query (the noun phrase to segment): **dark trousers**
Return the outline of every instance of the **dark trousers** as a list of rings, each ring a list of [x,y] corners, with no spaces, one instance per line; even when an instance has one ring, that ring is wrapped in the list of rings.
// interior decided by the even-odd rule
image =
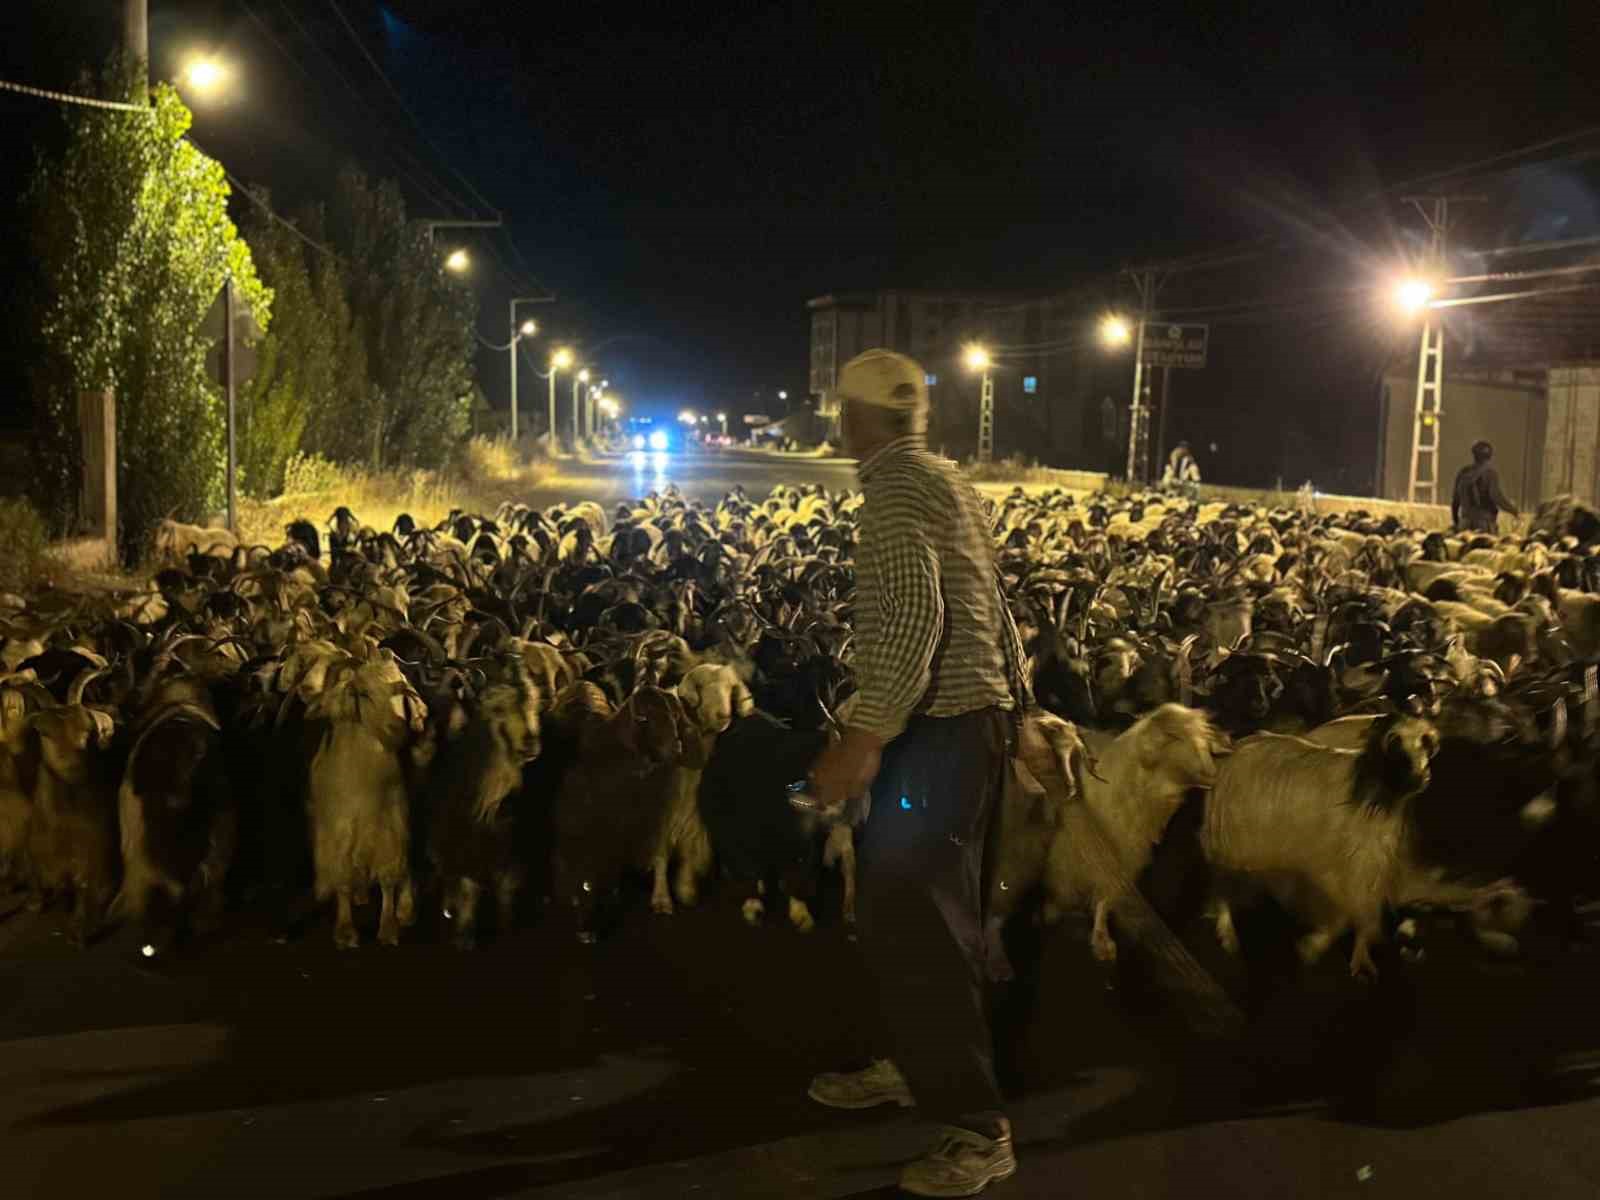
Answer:
[[[995,708],[951,718],[917,717],[885,750],[858,856],[858,935],[868,971],[875,981],[890,1052],[927,1119],[961,1125],[961,1117],[1001,1110],[994,1068],[994,1046],[985,1008],[988,975],[982,907],[984,846],[1001,791],[1009,717]]]

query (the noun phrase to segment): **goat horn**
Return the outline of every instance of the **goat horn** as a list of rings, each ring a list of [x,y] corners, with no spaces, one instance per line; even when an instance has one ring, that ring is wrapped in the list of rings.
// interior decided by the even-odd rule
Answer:
[[[68,704],[74,706],[81,705],[83,694],[88,685],[97,679],[110,673],[110,667],[103,666],[92,670],[80,673],[69,687],[67,699]]]

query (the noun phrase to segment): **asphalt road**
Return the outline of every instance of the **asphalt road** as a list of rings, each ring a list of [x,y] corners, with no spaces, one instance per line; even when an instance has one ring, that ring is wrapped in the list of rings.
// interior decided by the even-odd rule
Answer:
[[[872,1028],[853,944],[829,913],[811,936],[741,924],[735,896],[713,894],[701,909],[655,917],[639,888],[610,940],[586,948],[541,912],[471,955],[447,949],[430,914],[396,951],[368,945],[353,954],[334,951],[327,919],[290,944],[276,944],[252,913],[235,914],[221,936],[147,967],[122,934],[79,952],[66,945],[62,915],[0,918],[0,1167],[7,1195],[144,1197],[829,1197],[893,1195],[894,1166],[929,1137],[913,1113],[830,1113],[804,1098],[808,1075],[849,1058]],[[1250,973],[1219,958],[1197,926],[1190,943],[1250,1015],[1243,1038],[1217,1043],[1189,1032],[1131,952],[1113,974],[1088,959],[1081,927],[1062,926],[1032,954],[1030,933],[1015,949],[1023,980],[1001,995],[998,1023],[1023,1168],[996,1196],[1411,1196],[1424,1186],[1451,1197],[1593,1197],[1600,1167],[1595,955],[1536,951],[1532,963],[1486,963],[1446,936],[1419,968],[1386,959],[1376,987],[1349,981],[1337,954],[1307,974],[1257,950]]]
[[[688,497],[714,503],[737,484],[753,495],[763,494],[776,484],[809,485],[818,483],[835,492],[856,486],[853,461],[781,456],[731,449],[719,451],[654,454],[643,452],[612,456],[589,462],[566,461],[560,465],[558,479],[534,492],[530,502],[541,508],[560,501],[590,498],[608,506],[674,485]]]

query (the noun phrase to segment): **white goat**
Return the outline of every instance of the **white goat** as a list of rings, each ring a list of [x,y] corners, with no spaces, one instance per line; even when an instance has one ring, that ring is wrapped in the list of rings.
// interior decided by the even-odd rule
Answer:
[[[401,756],[409,737],[423,733],[427,710],[400,672],[391,654],[385,649],[363,663],[347,659],[333,666],[324,690],[307,715],[330,722],[309,769],[309,795],[317,899],[337,898],[335,944],[343,949],[360,945],[351,910],[354,900],[378,885],[383,899],[378,938],[383,945],[398,945],[400,928],[414,918],[414,896],[409,867],[409,803]]]
[[[164,561],[181,558],[193,549],[204,555],[226,558],[232,555],[238,544],[235,535],[227,529],[197,526],[166,519],[158,524],[153,534],[152,549],[154,558]]]
[[[1228,891],[1246,881],[1263,887],[1312,928],[1298,943],[1302,960],[1314,963],[1347,928],[1354,927],[1356,939],[1350,963],[1352,975],[1376,975],[1369,947],[1381,938],[1384,905],[1397,899],[1408,878],[1406,845],[1409,802],[1426,788],[1440,739],[1430,722],[1404,716],[1375,720],[1361,750],[1335,749],[1293,736],[1260,733],[1239,743],[1218,772],[1200,838],[1205,855],[1226,880],[1210,907],[1219,943],[1232,954],[1239,950]]]
[[[1109,910],[1133,888],[1135,879],[1146,866],[1167,825],[1190,789],[1211,787],[1217,775],[1216,755],[1227,753],[1229,742],[1199,710],[1168,703],[1154,710],[1117,737],[1084,731],[1083,742],[1099,771],[1083,778],[1083,804],[1065,806],[1062,831],[1052,846],[1047,865],[1045,920],[1055,920],[1066,906],[1092,908],[1091,948],[1100,961],[1114,961],[1117,951],[1108,927]],[[1100,836],[1081,827],[1091,822]]]

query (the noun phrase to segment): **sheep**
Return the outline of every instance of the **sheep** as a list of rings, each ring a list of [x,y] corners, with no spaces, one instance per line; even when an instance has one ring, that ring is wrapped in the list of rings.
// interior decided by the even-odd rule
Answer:
[[[326,686],[307,714],[310,719],[326,723],[310,764],[307,783],[317,901],[336,898],[335,946],[346,950],[360,946],[351,908],[357,896],[365,897],[375,884],[383,897],[378,936],[381,945],[398,945],[400,927],[413,923],[415,899],[409,865],[409,803],[402,755],[410,738],[424,732],[426,708],[400,673],[390,652],[378,649],[366,662],[347,658],[331,666]]]
[[[1145,866],[1168,823],[1191,788],[1210,788],[1218,773],[1217,758],[1228,753],[1230,743],[1201,712],[1170,703],[1152,711],[1115,739],[1089,731],[1083,735],[1084,746],[1097,763],[1099,775],[1088,775],[1082,782],[1083,804],[1065,806],[1063,829],[1050,848],[1045,875],[1045,920],[1053,922],[1067,906],[1092,909],[1091,948],[1097,960],[1114,962],[1118,952],[1107,922],[1112,907],[1122,901]],[[1091,821],[1103,838],[1109,861],[1097,854],[1099,839],[1078,829]]]
[[[521,791],[524,766],[539,756],[541,695],[520,658],[511,657],[502,681],[487,686],[461,734],[446,743],[433,761],[429,784],[429,850],[443,883],[446,898],[445,917],[453,921],[456,947],[470,950],[475,944],[478,900],[486,883],[493,882],[501,927],[510,927],[517,893],[524,881],[524,869],[514,853],[515,813],[507,803]]]
[[[1297,946],[1304,963],[1314,963],[1348,927],[1356,930],[1349,970],[1359,978],[1377,975],[1370,948],[1381,939],[1384,904],[1393,901],[1407,866],[1409,803],[1426,789],[1440,738],[1431,722],[1406,716],[1388,716],[1374,721],[1361,750],[1335,749],[1289,735],[1259,734],[1240,742],[1219,769],[1202,825],[1201,848],[1223,882],[1209,908],[1220,945],[1231,954],[1239,950],[1228,892],[1246,878],[1269,889],[1279,901],[1311,926]]]
[[[116,818],[112,787],[96,751],[108,749],[116,728],[110,713],[83,703],[85,688],[108,672],[108,668],[81,672],[70,686],[65,705],[48,707],[26,718],[28,729],[37,740],[37,768],[26,848],[34,887],[29,906],[37,909],[57,893],[71,893],[75,900],[73,938],[81,947],[99,930],[115,888],[117,861]]]
[[[179,561],[192,550],[204,556],[222,558],[230,558],[238,547],[237,537],[227,529],[191,525],[178,522],[169,518],[158,523],[152,537],[151,550],[152,558],[157,561]]]

